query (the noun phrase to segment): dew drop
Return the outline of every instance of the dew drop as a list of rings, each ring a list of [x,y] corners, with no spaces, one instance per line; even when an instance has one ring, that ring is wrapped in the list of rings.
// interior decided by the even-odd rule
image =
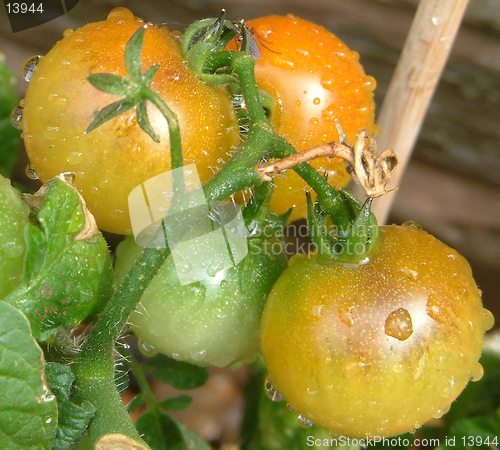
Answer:
[[[39,176],[30,164],[28,164],[25,168],[25,174],[29,179],[34,180],[39,180]]]
[[[269,378],[266,378],[264,384],[264,388],[266,396],[272,401],[275,402],[280,402],[284,399],[283,398],[282,394],[278,391],[276,390]]]
[[[410,279],[415,280],[418,278],[418,272],[409,268],[405,267],[401,269],[401,273],[402,272],[410,278]]]
[[[321,99],[319,97],[315,97],[313,100],[313,104],[315,105],[319,105],[321,103]]]
[[[195,361],[202,361],[206,355],[206,350],[204,349],[196,351],[195,351],[190,354],[191,358]]]
[[[374,77],[370,76],[366,76],[364,82],[366,88],[371,91],[374,91],[377,85],[376,79]]]
[[[12,112],[10,116],[10,121],[13,127],[17,129],[22,129],[23,115],[23,107],[19,104]]]
[[[83,156],[82,152],[74,151],[76,152],[71,152],[67,157],[66,159],[69,165],[78,165],[82,160]]]
[[[74,30],[69,28],[69,29],[64,30],[63,33],[63,37],[66,38],[70,36],[72,34]]]
[[[52,422],[52,418],[51,417],[47,417],[45,421],[46,424],[50,424]]]
[[[274,60],[274,63],[276,66],[292,70],[296,67],[294,62],[277,56]]]
[[[317,126],[319,124],[319,120],[315,117],[314,117],[310,119],[309,122],[310,125]]]
[[[455,254],[449,254],[447,255],[450,260],[455,261],[456,261],[457,257]]]
[[[413,327],[411,317],[408,311],[404,308],[400,308],[390,313],[385,322],[385,331],[386,335],[393,337],[401,341],[403,341],[410,337],[413,332]]]
[[[112,9],[109,13],[107,17],[107,19],[135,19],[135,17],[133,13],[127,8],[123,7],[117,7]]]
[[[314,305],[311,310],[311,314],[316,317],[321,317],[323,310],[325,305],[321,304],[317,304],[319,305]]]
[[[402,226],[414,228],[422,230],[422,226],[416,222],[412,220],[408,220],[410,221],[405,221],[402,225]]]
[[[324,88],[329,89],[334,85],[334,80],[332,79],[323,79],[322,81],[321,79],[321,84]]]
[[[313,426],[313,422],[302,414],[299,414],[297,418],[298,423],[300,427],[305,428],[310,428]]]
[[[149,343],[140,340],[138,346],[140,351],[144,356],[149,357],[153,357],[157,355],[158,353],[158,349],[157,351],[156,347]]]
[[[494,317],[492,313],[492,312],[485,308],[483,308],[483,313],[482,311],[483,317],[483,326],[485,331],[488,331],[492,329],[495,321]]]
[[[28,59],[25,63],[23,67],[23,77],[26,82],[30,82],[33,75],[41,59],[41,55],[37,55]]]
[[[474,382],[478,381],[483,377],[484,373],[484,369],[482,365],[478,362],[472,367],[471,374],[470,373],[471,379],[471,381]]]
[[[354,321],[351,312],[352,308],[349,306],[342,306],[338,308],[338,310],[339,318],[342,323],[347,326],[350,327],[353,325]]]

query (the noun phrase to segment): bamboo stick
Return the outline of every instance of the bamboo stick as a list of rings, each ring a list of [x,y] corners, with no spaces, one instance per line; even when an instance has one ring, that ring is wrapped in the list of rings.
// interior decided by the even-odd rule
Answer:
[[[378,148],[382,149],[389,148],[394,150],[398,156],[399,164],[393,175],[392,186],[398,186],[410,157],[427,110],[441,75],[469,0],[421,0],[385,98],[378,118],[379,134],[377,138]],[[373,210],[380,224],[385,223],[396,194],[392,193],[375,200]]]

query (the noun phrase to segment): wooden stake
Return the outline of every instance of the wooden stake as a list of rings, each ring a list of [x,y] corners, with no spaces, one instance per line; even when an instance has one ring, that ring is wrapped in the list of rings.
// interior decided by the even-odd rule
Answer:
[[[441,75],[469,0],[421,0],[378,118],[379,132],[377,139],[378,147],[394,149],[398,157],[399,164],[393,175],[392,186],[397,186],[404,173],[431,99]],[[396,194],[390,193],[374,201],[373,210],[380,224],[385,223]]]

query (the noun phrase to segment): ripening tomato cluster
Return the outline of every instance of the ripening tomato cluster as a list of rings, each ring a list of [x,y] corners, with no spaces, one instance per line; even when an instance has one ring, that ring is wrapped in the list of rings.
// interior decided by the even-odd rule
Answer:
[[[272,384],[307,422],[317,423],[333,433],[354,436],[393,435],[415,429],[428,420],[443,414],[469,381],[481,377],[479,360],[484,332],[492,326],[492,315],[482,307],[480,294],[464,257],[415,226],[381,226],[378,241],[368,258],[356,265],[315,255],[295,255],[288,263],[284,255],[261,251],[278,237],[250,237],[253,250],[239,264],[207,280],[181,286],[172,259],[168,259],[147,289],[129,321],[146,354],[160,353],[195,364],[222,366],[252,361],[261,348]],[[130,38],[144,23],[125,8],[117,8],[102,22],[90,23],[74,31],[70,30],[44,57],[30,62],[30,83],[24,103],[22,130],[31,165],[43,182],[62,172],[75,172],[75,182],[101,229],[120,234],[131,234],[127,197],[133,188],[170,168],[168,125],[161,113],[151,106],[148,116],[161,141],[157,144],[140,128],[133,110],[120,114],[93,131],[85,132],[95,113],[116,99],[114,95],[96,90],[87,79],[88,74],[109,73],[125,76],[124,49]],[[357,54],[323,27],[293,16],[270,16],[247,22],[260,49],[255,69],[258,87],[274,98],[269,119],[276,132],[301,151],[339,138],[335,122],[339,123],[352,143],[361,131],[375,132],[373,93],[376,81],[365,74]],[[164,26],[148,26],[142,52],[142,67],[160,66],[151,86],[175,113],[179,121],[186,164],[195,163],[203,183],[209,180],[237,149],[242,137],[230,94],[225,87],[206,84],[188,67],[177,37]],[[277,179],[270,206],[276,214],[295,206],[292,219],[305,217],[305,183],[292,171]],[[2,181],[2,219],[11,225],[0,229],[14,244],[12,249],[1,249],[2,255],[16,251],[20,228],[27,219],[27,211],[14,205],[21,200]],[[344,187],[350,179],[341,160],[321,158],[312,163],[335,187]],[[119,282],[142,250],[129,237],[118,247],[116,269]],[[10,259],[0,258],[1,270],[14,280],[20,264],[15,253]],[[227,48],[237,49],[235,40]]]

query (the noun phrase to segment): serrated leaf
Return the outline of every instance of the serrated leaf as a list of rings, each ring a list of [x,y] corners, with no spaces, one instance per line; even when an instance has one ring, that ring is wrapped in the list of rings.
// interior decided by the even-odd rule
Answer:
[[[54,450],[61,450],[72,449],[76,445],[83,435],[95,413],[95,409],[90,402],[85,401],[80,405],[73,403],[69,398],[71,394],[71,390],[75,377],[69,366],[56,363],[47,363],[46,368],[46,379],[51,391],[55,394],[59,408],[59,417],[55,443],[53,447]]]
[[[165,410],[180,410],[185,409],[190,406],[192,402],[192,397],[185,395],[169,398],[159,403],[160,407]]]
[[[72,386],[75,380],[74,374],[69,366],[53,362],[47,362],[45,368],[46,380],[51,390],[58,400],[64,400],[70,397]]]
[[[69,400],[63,400],[59,405],[59,421],[57,430],[56,439],[53,449],[56,450],[66,450],[74,448],[88,427],[90,422],[95,414],[95,408],[90,402],[85,401],[78,405]]]
[[[98,230],[80,195],[70,182],[66,173],[46,183],[37,194],[28,198],[35,211],[37,223],[29,224],[25,230],[26,249],[23,280],[20,286],[7,296],[6,301],[22,310],[30,321],[34,335],[40,340],[44,340],[56,331],[59,326],[72,327],[80,323],[85,319],[100,310],[111,294],[113,278],[111,261],[106,242]]]
[[[142,78],[141,52],[145,33],[145,28],[141,26],[134,34],[130,39],[127,44],[125,51],[125,66],[128,73],[130,77],[133,81],[140,82]]]
[[[19,100],[16,88],[16,80],[13,73],[6,64],[4,55],[0,53],[0,174],[6,176],[10,175],[17,159],[17,154],[20,143],[20,131],[15,128],[11,125],[10,118],[11,112],[18,104]]]
[[[31,334],[29,322],[21,312],[4,302],[0,301],[0,443],[0,448],[12,450],[31,449],[48,449],[52,448],[56,433],[57,419],[57,404],[54,397],[45,384],[43,366],[43,353]]]
[[[88,133],[115,117],[120,115],[129,110],[135,106],[135,100],[127,98],[125,98],[112,103],[108,105],[100,110],[96,112],[93,119],[90,124],[87,128],[85,132]]]
[[[88,80],[93,86],[101,91],[112,94],[126,96],[129,92],[130,86],[130,82],[125,78],[118,75],[106,73],[100,73],[96,74],[92,74],[87,77]]]
[[[142,98],[137,104],[136,108],[138,124],[153,140],[153,141],[158,143],[160,142],[160,138],[155,132],[150,123],[147,111],[146,101]]]
[[[147,411],[140,416],[136,423],[136,427],[144,440],[153,450],[184,450],[183,437],[177,425],[169,416],[162,414],[156,415],[149,411]]]
[[[208,371],[204,368],[192,365],[188,363],[174,360],[163,355],[159,355],[152,358],[148,359],[145,366],[157,380],[169,384],[174,387],[180,389],[192,389],[197,388],[205,384],[208,378]]]

